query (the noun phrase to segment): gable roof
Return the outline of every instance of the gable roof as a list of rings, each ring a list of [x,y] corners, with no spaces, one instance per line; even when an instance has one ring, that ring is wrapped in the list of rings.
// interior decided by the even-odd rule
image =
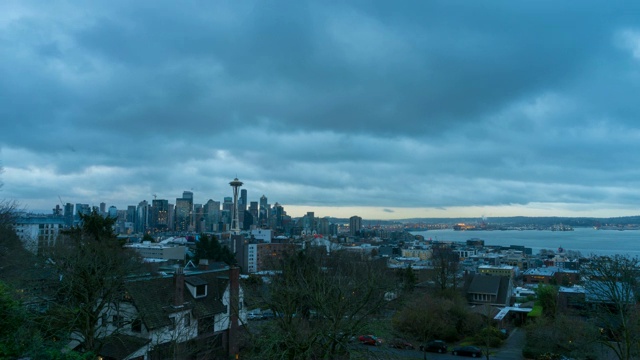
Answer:
[[[175,288],[173,276],[168,276],[132,281],[125,284],[125,288],[137,310],[141,319],[147,328],[151,330],[171,325],[169,314],[173,312],[173,304]],[[210,287],[206,296],[195,299],[185,285],[183,295],[185,307],[192,309],[193,316],[199,319],[226,312],[228,308],[220,301],[228,283],[228,275],[226,271],[199,272],[193,275],[185,274],[185,282],[192,284],[202,285],[206,284]]]
[[[468,293],[487,294],[497,296],[500,288],[500,276],[475,275],[468,289]]]
[[[510,290],[511,281],[509,276],[497,276],[476,274],[472,280],[467,291],[467,294],[485,294],[495,296],[495,301],[492,302],[493,304],[508,305],[510,298]]]

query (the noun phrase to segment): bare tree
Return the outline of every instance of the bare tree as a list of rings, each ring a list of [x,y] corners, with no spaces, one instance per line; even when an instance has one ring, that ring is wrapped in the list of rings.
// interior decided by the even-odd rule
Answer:
[[[0,201],[0,227],[4,227],[11,226],[15,217],[17,208],[17,202],[15,201],[5,199],[1,198]],[[0,191],[4,184],[0,179]],[[0,165],[0,174],[2,174],[4,169]]]
[[[444,291],[451,289],[455,291],[458,287],[459,255],[453,251],[449,244],[434,244],[432,247],[432,255],[431,260],[433,267],[432,278],[436,286],[439,290]]]
[[[635,359],[640,355],[640,320],[636,306],[637,302],[638,276],[640,276],[640,259],[626,255],[615,255],[613,256],[592,256],[587,264],[581,269],[581,274],[584,280],[584,287],[586,291],[586,303],[589,308],[589,313],[595,323],[600,329],[602,335],[599,340],[602,345],[611,349],[620,360]]]
[[[426,294],[417,294],[407,300],[404,304],[394,315],[392,321],[394,330],[411,337],[417,338],[423,343],[431,340],[458,341],[464,336],[474,334],[481,326],[481,320],[478,314],[470,312],[465,299],[461,296],[437,296]],[[427,353],[422,356],[426,359]]]
[[[530,322],[525,329],[527,334],[525,346],[523,350],[523,355],[528,358],[561,358],[561,356],[583,359],[604,358],[609,358],[601,355],[596,345],[596,340],[598,336],[596,328],[590,324],[585,323],[583,319],[557,314],[555,318],[545,317],[541,317],[534,322]]]
[[[81,216],[82,225],[62,235],[47,255],[58,276],[57,281],[50,285],[57,290],[56,301],[43,319],[51,332],[50,335],[77,343],[83,351],[98,351],[101,343],[96,339],[107,334],[99,333],[105,328],[99,326],[103,314],[108,312],[110,306],[116,305],[123,294],[123,286],[125,278],[138,268],[137,256],[132,252],[124,250],[111,230],[115,219],[102,217],[97,212]],[[115,321],[116,325],[122,326],[126,325]]]
[[[289,255],[284,258],[271,282],[261,292],[262,301],[273,313],[274,319],[263,323],[258,327],[247,327],[255,335],[253,343],[260,358],[281,359],[337,359],[348,356],[358,349],[348,345],[351,338],[360,334],[366,327],[369,321],[382,313],[388,302],[385,297],[394,287],[392,274],[386,272],[386,264],[378,262],[360,254],[341,251],[328,255],[323,251],[306,250]]]

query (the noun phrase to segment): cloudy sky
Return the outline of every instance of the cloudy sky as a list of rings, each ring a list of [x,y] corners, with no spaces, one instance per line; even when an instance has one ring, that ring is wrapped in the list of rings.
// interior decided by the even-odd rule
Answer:
[[[4,168],[0,198],[16,200],[30,211],[48,211],[61,202],[116,205],[119,209],[155,197],[174,201],[185,190],[193,191],[196,204],[231,196],[230,180],[239,177],[253,202],[264,194],[294,217],[313,210],[317,216],[360,216],[371,219],[429,217],[536,215],[555,216],[617,216],[640,215],[640,2],[626,2],[622,8],[610,2],[504,1],[235,1],[18,1],[0,1],[0,165]]]

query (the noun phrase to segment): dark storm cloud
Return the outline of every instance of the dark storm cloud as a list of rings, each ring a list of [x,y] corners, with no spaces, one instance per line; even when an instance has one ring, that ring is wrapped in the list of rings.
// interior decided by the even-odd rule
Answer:
[[[293,1],[259,2],[118,2],[88,3],[58,2],[9,2],[0,6],[0,143],[5,171],[5,194],[46,209],[61,192],[69,201],[135,203],[155,193],[170,200],[189,188],[204,199],[226,196],[229,180],[237,174],[255,197],[265,193],[282,204],[384,207],[422,207],[483,206],[544,203],[632,205],[638,197],[640,130],[637,124],[640,105],[636,98],[640,85],[640,25],[637,4],[572,3],[511,1],[484,3],[461,1],[397,2],[315,2]]]

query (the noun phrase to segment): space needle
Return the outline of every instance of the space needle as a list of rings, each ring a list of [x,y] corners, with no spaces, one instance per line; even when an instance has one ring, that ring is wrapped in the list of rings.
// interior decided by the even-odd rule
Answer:
[[[229,183],[233,190],[233,211],[231,225],[231,231],[232,235],[238,235],[240,231],[239,224],[238,198],[238,192],[239,188],[244,184],[236,177],[234,180]]]

